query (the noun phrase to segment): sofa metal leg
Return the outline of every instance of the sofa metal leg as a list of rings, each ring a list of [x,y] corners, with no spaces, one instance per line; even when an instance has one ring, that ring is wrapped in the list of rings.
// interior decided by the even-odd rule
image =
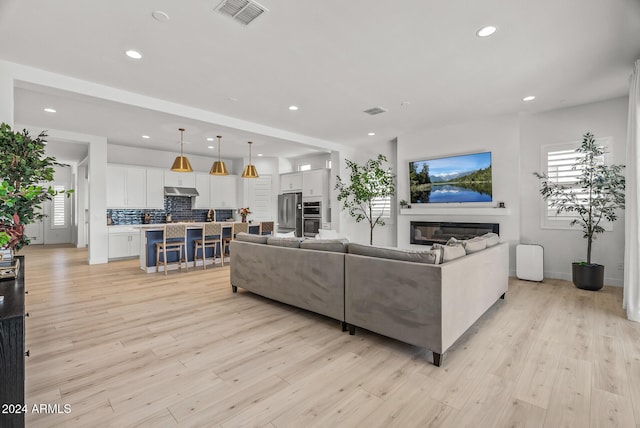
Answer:
[[[433,357],[434,365],[438,367],[440,367],[441,364],[442,354],[433,352]]]
[[[234,293],[237,293],[237,286],[231,285],[232,289],[233,294]]]
[[[347,330],[348,324],[344,321],[341,322],[342,332],[346,332]]]
[[[500,298],[501,299],[505,300],[503,299],[505,299],[505,294],[507,293],[503,293]]]
[[[355,325],[348,325],[349,333],[351,335],[355,335],[355,331],[356,329]]]

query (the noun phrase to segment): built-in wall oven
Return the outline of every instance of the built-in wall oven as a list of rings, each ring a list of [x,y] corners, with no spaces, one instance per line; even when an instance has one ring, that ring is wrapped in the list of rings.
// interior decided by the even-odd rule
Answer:
[[[321,224],[321,218],[303,218],[303,233],[305,237],[315,237],[319,232]]]
[[[321,211],[322,205],[321,201],[304,201],[303,204],[303,217],[316,218],[321,218]]]
[[[321,227],[322,221],[322,201],[303,201],[303,236],[308,237],[315,237]]]

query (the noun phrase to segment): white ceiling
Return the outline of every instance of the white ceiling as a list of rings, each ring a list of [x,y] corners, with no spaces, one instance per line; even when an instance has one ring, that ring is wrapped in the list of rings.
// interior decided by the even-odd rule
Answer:
[[[499,114],[548,110],[626,95],[633,61],[640,57],[640,2],[636,0],[502,0],[468,1],[405,0],[394,2],[378,0],[326,0],[313,2],[290,0],[260,0],[270,10],[246,27],[215,11],[219,0],[113,0],[101,2],[70,0],[47,2],[20,0],[0,0],[0,58],[11,61],[339,144],[357,146],[380,142],[417,130]],[[202,153],[205,136],[223,135],[223,151],[229,156],[242,156],[242,143],[254,139],[256,152],[271,149],[284,156],[297,156],[309,151],[285,141],[249,134],[244,131],[119,104],[28,85],[15,89],[15,122],[108,136],[108,142],[143,147],[176,148],[178,126],[186,127],[187,153]],[[491,23],[499,30],[490,38],[478,38],[474,32]],[[369,117],[361,111],[378,105],[389,109],[387,113]],[[150,13],[161,9],[171,17],[165,24],[154,20]],[[137,62],[123,55],[126,49],[138,49],[145,57]],[[50,104],[59,112],[46,116],[41,110]],[[521,100],[526,95],[536,95],[535,101],[526,103]],[[293,113],[287,107],[294,103],[301,108]],[[152,140],[141,140],[142,133],[152,135]]]

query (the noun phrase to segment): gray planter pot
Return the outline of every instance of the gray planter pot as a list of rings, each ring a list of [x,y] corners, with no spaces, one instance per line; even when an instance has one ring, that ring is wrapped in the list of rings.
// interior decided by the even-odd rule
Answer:
[[[586,264],[573,262],[572,265],[572,277],[574,285],[578,288],[586,290],[595,291],[600,290],[604,284],[604,265],[594,264]]]

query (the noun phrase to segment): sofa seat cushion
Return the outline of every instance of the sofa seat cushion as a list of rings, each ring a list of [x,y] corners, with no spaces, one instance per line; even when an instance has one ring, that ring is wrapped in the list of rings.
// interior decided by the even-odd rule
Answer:
[[[262,244],[266,244],[269,236],[267,235],[261,235],[251,234],[243,232],[239,232],[241,233],[236,234],[235,240],[236,239],[240,241],[256,243]]]
[[[348,244],[348,252],[351,254],[380,258],[396,260],[430,264],[440,264],[441,250],[432,250],[420,251],[399,249],[395,248],[381,247],[352,243]]]
[[[348,241],[345,239],[306,239],[300,243],[300,248],[304,249],[326,251],[342,253],[346,253]]]
[[[284,247],[293,248],[300,248],[300,243],[305,238],[289,237],[270,237],[266,240],[268,245]]]

